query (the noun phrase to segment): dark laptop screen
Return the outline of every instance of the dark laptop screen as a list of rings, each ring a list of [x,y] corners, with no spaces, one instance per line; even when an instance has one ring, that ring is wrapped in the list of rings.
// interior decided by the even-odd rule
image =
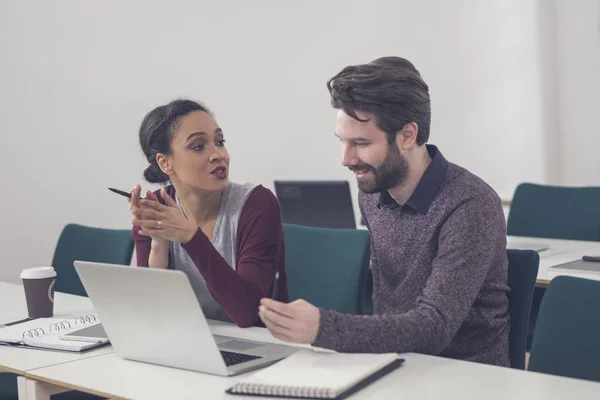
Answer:
[[[283,222],[287,223],[307,226],[342,229],[355,229],[356,225],[349,185],[347,181],[275,181],[275,190],[281,206]]]

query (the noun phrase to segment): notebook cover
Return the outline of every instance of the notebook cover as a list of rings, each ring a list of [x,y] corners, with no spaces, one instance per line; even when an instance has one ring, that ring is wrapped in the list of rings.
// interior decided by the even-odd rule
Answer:
[[[75,350],[55,349],[57,348],[45,347],[32,346],[22,343],[16,343],[0,342],[0,346],[4,345],[5,346],[10,347],[27,349],[34,350],[52,352],[56,352],[72,354],[74,353],[81,354],[95,350],[100,347],[107,346],[110,342],[103,343],[80,351]]]
[[[404,363],[405,359],[399,358],[373,374],[365,378],[338,396],[333,399],[337,400],[344,399],[362,389],[396,369]],[[284,397],[289,398],[305,399],[307,397],[271,395],[246,393],[236,393],[232,392],[233,387],[225,391],[226,393],[234,395],[245,396],[275,397],[280,398]]]

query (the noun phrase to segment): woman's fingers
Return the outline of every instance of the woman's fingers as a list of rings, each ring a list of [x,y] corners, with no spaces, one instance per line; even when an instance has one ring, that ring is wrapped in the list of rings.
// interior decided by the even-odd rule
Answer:
[[[143,230],[149,229],[162,230],[164,226],[163,227],[163,223],[161,220],[149,219],[143,219],[135,217],[132,221],[133,224],[136,225],[140,226]]]
[[[151,191],[149,190],[147,190],[146,194],[146,198],[153,201],[159,201],[158,197]]]
[[[144,199],[140,201],[139,200],[140,208],[150,209],[154,209],[156,211],[164,211],[169,208],[168,207],[162,204],[157,201],[155,201],[147,199]]]
[[[149,220],[160,220],[164,219],[163,215],[159,212],[151,208],[145,207],[134,208],[133,212],[136,217],[140,219]]]
[[[145,236],[157,237],[161,237],[162,239],[161,234],[165,232],[161,229],[147,228],[143,228],[139,230],[138,233]]]
[[[160,192],[162,198],[167,206],[173,207],[177,208],[178,206],[176,202],[169,196],[165,188],[162,188]]]
[[[131,208],[140,206],[139,205],[139,199],[141,191],[141,187],[139,184],[135,185],[130,193],[131,193],[130,204]]]

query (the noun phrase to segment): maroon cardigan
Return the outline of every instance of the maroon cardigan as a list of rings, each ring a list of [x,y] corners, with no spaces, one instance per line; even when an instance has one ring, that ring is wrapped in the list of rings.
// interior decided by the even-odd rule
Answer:
[[[277,300],[288,302],[287,282],[285,268],[285,251],[281,213],[278,201],[271,191],[259,185],[249,195],[242,209],[237,232],[237,262],[236,269],[231,268],[214,247],[209,239],[199,227],[193,239],[182,246],[188,253],[203,277],[212,296],[223,308],[232,321],[242,328],[254,325],[262,325],[258,316],[258,309],[261,297],[269,297],[275,271],[279,271],[279,293]],[[137,265],[147,267],[151,246],[151,237],[139,235],[140,226],[133,226],[132,237],[135,242]],[[176,189],[171,185],[166,187],[168,194],[174,199]],[[153,192],[163,203],[159,191]],[[169,268],[172,268],[171,259],[169,254]]]

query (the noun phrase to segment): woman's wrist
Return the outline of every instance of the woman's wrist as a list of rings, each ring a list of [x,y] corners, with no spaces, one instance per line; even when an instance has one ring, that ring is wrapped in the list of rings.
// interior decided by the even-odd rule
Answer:
[[[154,250],[168,250],[169,241],[165,239],[159,238],[152,238],[151,244],[151,248]]]
[[[181,243],[184,244],[185,244],[192,240],[193,238],[196,234],[198,230],[198,227],[194,225],[194,226],[189,229],[187,234],[186,235],[183,239]]]

